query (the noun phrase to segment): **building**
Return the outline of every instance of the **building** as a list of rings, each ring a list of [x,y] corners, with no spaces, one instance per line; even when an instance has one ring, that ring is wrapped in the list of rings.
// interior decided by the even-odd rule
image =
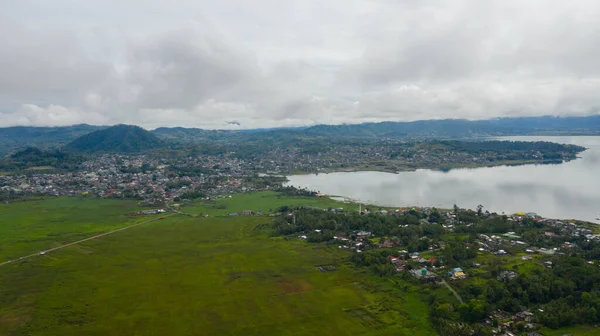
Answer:
[[[466,278],[466,273],[459,267],[452,269],[449,273],[448,271],[448,276],[454,280],[462,279]]]

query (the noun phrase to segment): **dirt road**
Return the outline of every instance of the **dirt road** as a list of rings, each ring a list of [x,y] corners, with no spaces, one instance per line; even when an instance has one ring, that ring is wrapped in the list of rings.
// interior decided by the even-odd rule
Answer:
[[[152,222],[175,215],[177,214],[168,214],[170,215],[163,216],[159,218],[155,218],[144,222],[134,224],[117,229],[90,237],[77,241],[66,244],[53,248],[47,250],[24,256],[15,259],[0,263],[0,266],[3,266],[21,261],[38,256],[44,255],[51,252],[91,240],[95,239],[115,233],[121,231],[138,226]]]

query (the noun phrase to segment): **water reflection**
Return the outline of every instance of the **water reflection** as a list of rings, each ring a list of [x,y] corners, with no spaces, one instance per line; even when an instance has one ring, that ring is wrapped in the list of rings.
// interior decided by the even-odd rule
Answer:
[[[582,153],[579,159],[561,164],[492,167],[469,169],[453,169],[448,171],[432,170],[421,170],[396,174],[376,172],[359,172],[290,176],[289,184],[323,192],[329,194],[343,196],[366,202],[390,206],[432,206],[449,208],[456,204],[462,207],[473,208],[480,204],[490,211],[513,213],[518,211],[535,212],[547,217],[572,218],[600,222],[596,218],[600,217],[600,137],[510,137],[501,139],[527,141],[549,141],[580,145],[589,149]]]

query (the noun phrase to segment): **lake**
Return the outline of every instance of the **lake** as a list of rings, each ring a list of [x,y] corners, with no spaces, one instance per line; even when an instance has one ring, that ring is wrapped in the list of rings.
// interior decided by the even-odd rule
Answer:
[[[600,223],[600,175],[600,137],[589,136],[565,137],[504,137],[498,139],[520,141],[547,141],[584,146],[589,149],[579,154],[578,159],[560,164],[544,165],[505,166],[461,169],[454,169],[447,172],[423,169],[411,172],[401,172],[397,174],[378,172],[349,172],[288,176],[288,185],[319,191],[325,194],[343,196],[357,201],[384,206],[422,206],[450,208],[455,204],[462,208],[474,209],[481,203],[486,211],[502,213],[535,212],[544,217],[566,219],[577,219]]]

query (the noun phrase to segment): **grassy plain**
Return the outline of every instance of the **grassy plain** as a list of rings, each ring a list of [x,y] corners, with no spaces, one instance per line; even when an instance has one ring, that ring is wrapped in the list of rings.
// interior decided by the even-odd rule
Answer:
[[[213,201],[198,201],[185,207],[183,210],[188,213],[199,214],[208,214],[211,216],[221,216],[226,215],[230,212],[239,212],[245,210],[253,210],[256,212],[262,212],[266,214],[276,212],[279,207],[286,206],[304,206],[322,209],[342,207],[348,210],[352,207],[358,211],[358,205],[347,203],[338,202],[326,197],[322,198],[310,197],[286,197],[276,192],[268,191],[252,193],[231,195],[231,198],[220,198]]]
[[[542,329],[541,333],[546,336],[562,336],[566,335],[573,336],[595,336],[600,335],[600,327],[596,326],[584,325],[586,326],[578,326],[558,329],[554,330],[546,328]]]
[[[67,243],[88,237],[95,233],[105,232],[141,221],[148,220],[148,217],[126,217],[122,215],[139,209],[136,201],[101,200],[90,198],[70,198],[64,197],[22,201],[16,201],[10,204],[0,203],[0,262],[17,257],[41,251]]]
[[[0,268],[0,335],[315,335],[434,335],[427,318],[428,307],[414,287],[395,283],[360,272],[346,263],[348,253],[337,248],[268,236],[269,217],[196,217],[174,216]],[[75,240],[140,220],[127,218],[121,215],[134,209],[136,203],[128,202],[59,198],[0,206],[0,233],[4,256],[30,253],[54,244]],[[275,194],[263,193],[244,199],[241,194],[225,200],[226,209],[215,209],[214,215],[246,209],[264,211],[286,204],[312,204],[312,199],[278,198]],[[336,265],[335,271],[321,272],[316,265]],[[322,200],[322,206],[328,207],[332,201]]]

